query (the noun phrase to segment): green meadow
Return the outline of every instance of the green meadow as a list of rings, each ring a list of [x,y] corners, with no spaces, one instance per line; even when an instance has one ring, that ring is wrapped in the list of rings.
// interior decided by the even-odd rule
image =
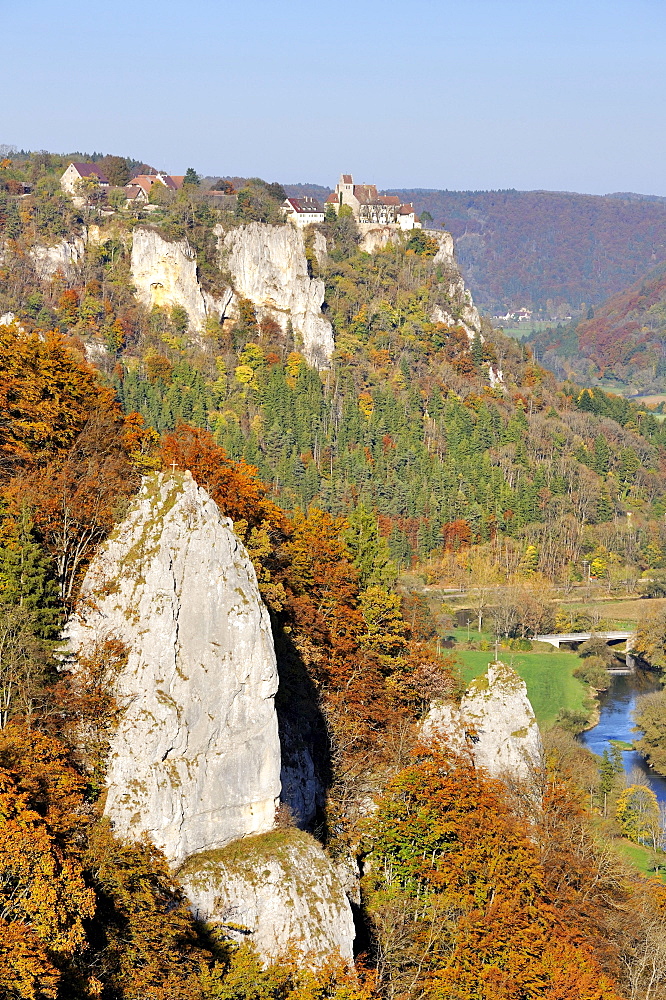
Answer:
[[[522,652],[502,649],[499,654],[502,661],[513,667],[526,683],[528,695],[533,706],[538,723],[543,729],[553,725],[559,712],[563,710],[578,712],[587,712],[584,704],[589,696],[587,686],[573,676],[573,669],[582,662],[576,655],[570,652]],[[456,650],[455,654],[462,664],[461,674],[465,684],[484,673],[488,664],[493,658],[494,652]]]

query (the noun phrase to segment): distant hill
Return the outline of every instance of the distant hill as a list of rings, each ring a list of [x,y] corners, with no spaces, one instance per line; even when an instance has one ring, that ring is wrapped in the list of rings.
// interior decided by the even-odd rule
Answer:
[[[459,265],[477,303],[487,311],[504,313],[524,305],[548,311],[549,299],[554,305],[567,303],[575,313],[583,304],[595,306],[632,283],[666,258],[666,199],[629,193],[617,193],[604,196],[584,195],[566,192],[470,191],[395,189],[390,192],[414,203],[418,213],[429,212],[435,227],[448,229],[455,236]],[[308,194],[324,199],[331,189],[317,185],[285,185],[288,195]]]
[[[540,362],[560,376],[572,376],[589,384],[616,385],[617,389],[626,392],[665,391],[666,387],[666,264],[662,264],[630,287],[616,294],[595,310],[591,310],[588,318],[578,323],[545,330],[531,336],[528,340]]]

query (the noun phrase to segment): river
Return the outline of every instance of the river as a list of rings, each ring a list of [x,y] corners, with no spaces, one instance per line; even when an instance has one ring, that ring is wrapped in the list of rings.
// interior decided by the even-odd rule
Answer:
[[[635,724],[632,715],[638,695],[662,689],[649,673],[639,671],[635,674],[615,677],[610,688],[600,696],[600,716],[598,724],[578,737],[580,742],[597,755],[602,755],[605,749],[610,749],[610,741],[617,740],[632,743],[638,735],[633,730]],[[644,783],[649,785],[655,793],[659,802],[666,804],[666,778],[656,774],[649,768],[640,754],[635,751],[626,751],[622,754],[626,774],[637,769],[644,775]]]

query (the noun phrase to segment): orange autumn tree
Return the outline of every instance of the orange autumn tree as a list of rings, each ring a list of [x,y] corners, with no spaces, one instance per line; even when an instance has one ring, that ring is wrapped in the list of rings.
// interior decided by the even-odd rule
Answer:
[[[87,560],[122,512],[122,504],[138,487],[138,468],[146,464],[157,436],[134,414],[124,418],[111,389],[102,385],[97,371],[57,331],[41,335],[25,332],[15,324],[0,328],[0,482],[5,505],[2,534],[8,538],[22,511],[28,510],[55,565],[62,599],[71,603]]]
[[[85,782],[69,763],[66,751],[58,742],[18,723],[10,723],[0,734],[0,991],[2,995],[28,1000],[57,996],[62,967],[83,947],[85,940],[85,920],[93,915],[95,908],[94,892],[86,883],[83,860],[84,834],[89,819],[84,803]]]
[[[413,762],[390,781],[367,830],[371,867],[365,885],[387,987],[395,994],[408,989],[433,1000],[529,1000],[540,997],[561,1000],[617,1000],[619,992],[596,956],[591,939],[575,921],[589,907],[585,879],[573,903],[565,922],[561,918],[558,896],[544,867],[534,830],[511,810],[503,783],[491,779],[464,754],[455,755],[443,745],[416,748]]]
[[[245,521],[251,528],[265,523],[272,529],[282,529],[285,524],[283,512],[267,496],[268,490],[258,477],[256,468],[245,463],[242,459],[236,462],[229,459],[224,449],[215,444],[212,434],[208,431],[182,424],[172,433],[164,435],[159,453],[165,470],[171,467],[181,470],[189,470],[199,485],[205,488],[219,506],[222,513],[236,522]]]
[[[18,467],[33,468],[68,449],[93,413],[113,411],[118,413],[112,390],[101,386],[97,370],[76,353],[61,334],[52,332],[43,335],[25,332],[15,324],[0,327],[0,469],[5,478]]]

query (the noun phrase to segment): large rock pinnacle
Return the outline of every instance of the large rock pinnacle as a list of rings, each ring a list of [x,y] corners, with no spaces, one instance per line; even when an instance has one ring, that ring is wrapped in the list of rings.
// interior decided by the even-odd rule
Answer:
[[[229,520],[221,516],[217,506],[187,473],[149,476],[128,515],[97,554],[86,575],[78,609],[67,630],[73,654],[84,653],[109,636],[122,641],[128,650],[127,662],[117,680],[117,692],[124,711],[108,757],[106,811],[119,835],[135,840],[145,833],[176,865],[196,852],[220,848],[237,838],[271,830],[280,789],[280,748],[274,698],[277,688],[277,670],[268,613],[259,594],[254,569]]]

